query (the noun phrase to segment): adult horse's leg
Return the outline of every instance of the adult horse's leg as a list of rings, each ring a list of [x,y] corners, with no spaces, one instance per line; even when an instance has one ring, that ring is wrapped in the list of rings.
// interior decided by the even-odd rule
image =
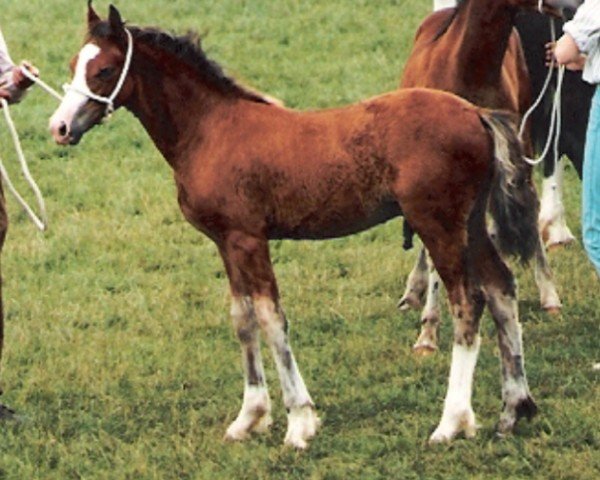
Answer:
[[[539,291],[541,307],[549,313],[558,313],[562,307],[561,301],[554,283],[551,269],[549,265],[545,248],[543,244],[542,236],[540,236],[535,252],[534,276]]]
[[[272,351],[280,379],[285,407],[288,411],[288,428],[285,439],[286,444],[299,448],[305,448],[309,439],[314,436],[320,423],[315,408],[296,363],[288,338],[288,323],[280,306],[277,286],[269,254],[267,239],[235,232],[227,236],[221,247],[221,252],[224,259],[234,295],[246,297],[243,317],[251,321],[242,321],[242,325],[247,325],[251,332],[252,356],[246,358],[245,365],[252,365],[251,359],[256,362],[257,343],[256,326],[260,326],[266,340]],[[267,412],[270,410],[265,386],[260,389],[260,398],[267,399],[258,404]],[[243,404],[239,417],[230,428],[234,427],[245,412]],[[243,421],[236,425],[246,427],[246,431],[254,429]],[[259,413],[250,413],[250,417],[260,421]],[[249,335],[237,333],[241,341]],[[246,375],[249,379],[253,373],[247,367]],[[261,365],[262,385],[264,385],[264,376]],[[247,391],[250,386],[247,381]]]
[[[420,251],[418,259],[408,277],[405,291],[398,303],[397,306],[401,311],[419,308],[428,287],[428,275],[427,254],[426,250],[423,246]]]
[[[437,344],[438,332],[441,317],[440,314],[440,289],[442,286],[442,282],[431,260],[428,255],[427,259],[428,275],[428,283],[426,295],[426,302],[421,315],[421,329],[417,342],[413,345],[413,349],[417,355],[428,355],[437,350],[438,346]]]
[[[554,159],[549,157],[545,160],[544,176],[539,217],[539,226],[542,237],[546,247],[550,248],[563,245],[566,245],[576,240],[566,223],[565,208],[563,202],[564,160],[562,159],[555,164]]]

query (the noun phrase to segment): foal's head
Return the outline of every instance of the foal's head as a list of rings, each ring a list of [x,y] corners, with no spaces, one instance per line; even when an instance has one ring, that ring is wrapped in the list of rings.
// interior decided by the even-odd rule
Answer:
[[[132,47],[132,41],[129,33],[125,28],[119,12],[111,4],[107,21],[102,21],[92,7],[91,0],[88,3],[88,34],[84,45],[77,55],[71,60],[70,66],[73,77],[70,85],[65,86],[66,93],[62,102],[50,120],[50,129],[55,140],[61,144],[77,144],[84,133],[102,120],[129,97],[133,89],[133,82],[127,75],[127,56]]]

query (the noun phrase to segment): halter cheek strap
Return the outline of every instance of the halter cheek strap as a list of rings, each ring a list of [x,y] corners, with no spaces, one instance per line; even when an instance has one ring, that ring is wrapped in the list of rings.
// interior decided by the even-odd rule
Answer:
[[[133,40],[131,34],[128,29],[124,28],[127,38],[127,51],[122,71],[118,81],[112,93],[107,97],[96,94],[87,88],[83,89],[77,87],[72,84],[64,84],[63,88],[65,92],[73,91],[87,97],[92,100],[106,104],[105,116],[109,115],[115,110],[114,105],[114,101],[119,94],[122,88],[130,68],[133,51]]]

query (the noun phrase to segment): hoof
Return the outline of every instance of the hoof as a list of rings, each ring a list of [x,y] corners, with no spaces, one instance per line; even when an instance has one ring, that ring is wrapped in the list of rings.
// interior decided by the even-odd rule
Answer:
[[[291,408],[288,417],[288,429],[285,437],[284,444],[297,449],[303,450],[308,447],[308,442],[316,433],[320,426],[321,422],[317,415],[313,405],[306,405],[302,407],[295,407]]]
[[[524,417],[530,420],[537,414],[538,408],[535,402],[531,396],[528,396],[520,400],[512,407],[506,406],[501,416],[497,429],[499,434],[504,435],[512,432],[518,421],[520,419]]]
[[[411,294],[407,294],[402,297],[397,304],[397,307],[400,311],[417,310],[421,308],[421,302],[419,298],[416,294],[412,293]]]
[[[574,241],[575,240],[572,240],[568,241],[562,241],[554,243],[546,243],[546,245],[545,246],[548,252],[552,252],[560,250],[563,248],[566,248],[570,246]]]
[[[515,408],[516,412],[517,420],[524,417],[530,420],[537,414],[538,408],[535,402],[531,396],[528,396],[517,404]]]
[[[229,426],[223,440],[232,442],[245,440],[249,438],[251,433],[266,433],[272,424],[272,418],[269,411],[263,409],[256,409],[251,412],[246,413],[246,412],[240,414],[236,420]]]
[[[543,228],[542,226],[541,234],[542,240],[548,251],[556,250],[570,245],[576,242],[576,238],[571,232],[569,228],[565,225],[561,226],[556,226],[547,223]]]
[[[561,314],[562,308],[561,306],[553,306],[551,307],[543,307],[543,310],[548,314],[552,316],[557,316]]]
[[[475,421],[475,416],[472,410],[470,409],[462,412],[453,414],[450,418],[444,416],[440,424],[429,438],[429,445],[434,444],[447,443],[453,440],[458,434],[463,433],[466,438],[472,438],[476,436],[477,429],[478,427]]]
[[[415,344],[413,347],[413,352],[415,356],[422,357],[427,357],[433,355],[438,350],[437,347],[429,344],[425,344],[419,345]]]

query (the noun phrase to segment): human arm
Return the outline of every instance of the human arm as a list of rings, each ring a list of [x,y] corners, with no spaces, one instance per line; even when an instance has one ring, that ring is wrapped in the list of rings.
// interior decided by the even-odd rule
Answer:
[[[16,66],[9,55],[7,46],[0,29],[0,98],[4,98],[10,102],[17,102],[23,95],[25,91],[32,83],[30,79],[25,76],[22,70],[26,69],[36,76],[40,75],[38,70],[30,64],[24,61],[18,66]]]

